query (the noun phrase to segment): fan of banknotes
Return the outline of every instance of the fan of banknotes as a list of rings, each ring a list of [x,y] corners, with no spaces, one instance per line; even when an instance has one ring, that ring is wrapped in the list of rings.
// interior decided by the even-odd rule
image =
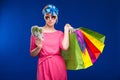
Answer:
[[[44,40],[44,38],[42,32],[42,27],[36,26],[32,26],[31,31],[32,34],[36,37],[41,38],[39,39]]]

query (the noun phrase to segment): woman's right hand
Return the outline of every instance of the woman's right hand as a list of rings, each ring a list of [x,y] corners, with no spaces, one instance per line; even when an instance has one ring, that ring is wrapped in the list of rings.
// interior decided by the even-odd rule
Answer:
[[[41,48],[42,46],[42,40],[38,37],[36,37],[35,43],[37,46],[37,47]]]

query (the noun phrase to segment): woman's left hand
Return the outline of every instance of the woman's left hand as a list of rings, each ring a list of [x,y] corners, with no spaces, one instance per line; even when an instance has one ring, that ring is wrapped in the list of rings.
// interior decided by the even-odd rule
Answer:
[[[66,24],[64,28],[65,33],[68,32],[66,33],[70,33],[74,32],[74,31],[71,26],[70,24]]]

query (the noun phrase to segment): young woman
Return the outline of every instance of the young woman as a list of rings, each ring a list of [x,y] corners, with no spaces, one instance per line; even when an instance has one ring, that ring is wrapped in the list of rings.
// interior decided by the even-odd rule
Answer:
[[[43,11],[45,22],[47,23],[42,27],[42,31],[44,38],[44,40],[39,39],[41,38],[34,37],[32,34],[31,37],[30,50],[31,56],[36,57],[34,56],[38,56],[38,60],[37,73],[37,80],[67,80],[67,75],[65,63],[61,55],[61,49],[66,50],[68,49],[69,45],[69,30],[71,26],[68,24],[67,23],[64,27],[64,33],[61,31],[55,29],[54,26],[55,24],[58,20],[58,9],[53,5],[48,5],[44,7],[42,13]]]

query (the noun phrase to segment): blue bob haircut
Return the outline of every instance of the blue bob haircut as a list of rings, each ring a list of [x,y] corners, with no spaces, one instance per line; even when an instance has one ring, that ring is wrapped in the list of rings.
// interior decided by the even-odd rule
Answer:
[[[43,15],[48,14],[49,13],[53,15],[51,16],[57,15],[58,17],[58,13],[59,11],[54,5],[48,4],[50,5],[46,5],[43,9],[42,11]]]

